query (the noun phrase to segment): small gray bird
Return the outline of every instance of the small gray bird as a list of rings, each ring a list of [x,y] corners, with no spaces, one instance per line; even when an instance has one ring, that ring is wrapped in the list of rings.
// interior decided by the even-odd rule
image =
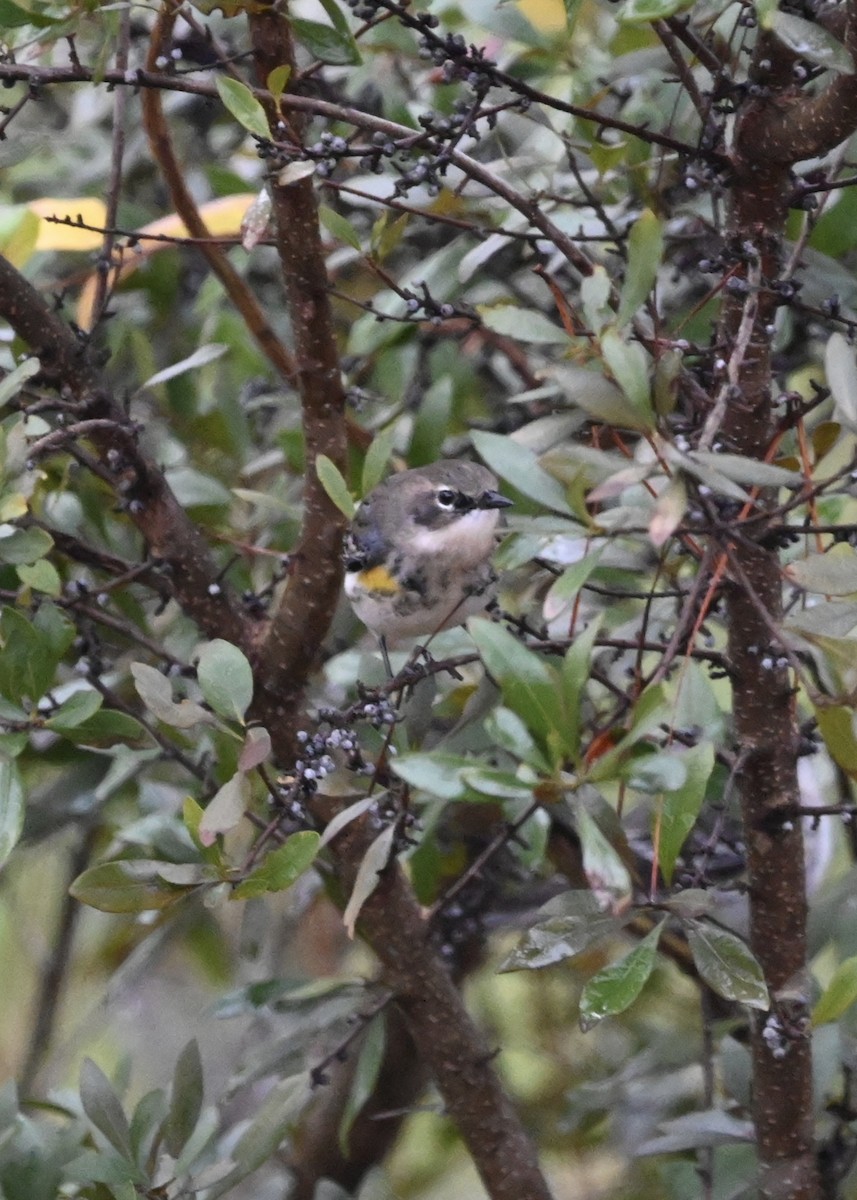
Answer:
[[[370,492],[360,504],[347,537],[345,591],[358,617],[386,644],[434,633],[466,622],[469,617],[483,610],[493,597],[496,578],[491,562],[501,510],[513,503],[497,491],[497,479],[482,465],[445,459],[431,465],[394,474]]]

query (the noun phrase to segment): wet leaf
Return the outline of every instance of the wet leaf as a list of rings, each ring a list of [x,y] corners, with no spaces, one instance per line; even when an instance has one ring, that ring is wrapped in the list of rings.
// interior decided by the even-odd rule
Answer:
[[[667,884],[671,883],[674,867],[682,846],[697,820],[705,795],[708,782],[714,766],[714,745],[709,742],[703,742],[681,754],[680,759],[685,769],[685,779],[678,787],[665,793],[659,814],[657,843],[659,867]]]
[[[702,978],[718,995],[763,1011],[770,1009],[770,1000],[761,967],[745,943],[735,935],[708,922],[689,920],[683,923],[695,964]]]
[[[559,895],[540,910],[538,921],[525,932],[518,945],[499,966],[499,973],[523,970],[536,970],[551,966],[575,956],[606,936],[616,933],[622,926],[621,920],[611,913],[604,913],[593,893],[586,891],[576,891]]]
[[[585,1033],[605,1018],[623,1012],[636,1000],[650,976],[656,963],[658,942],[665,922],[661,921],[638,945],[619,961],[598,972],[584,987],[580,1001],[580,1024]]]
[[[479,650],[485,668],[500,687],[505,704],[521,718],[552,760],[557,754],[569,751],[567,721],[558,674],[544,659],[526,647],[502,626],[481,618],[471,618],[467,627]]]
[[[580,805],[575,812],[575,822],[581,845],[584,872],[593,892],[605,908],[610,906],[611,912],[619,912],[627,903],[631,894],[631,880],[629,871],[618,852],[608,840],[591,815]]]

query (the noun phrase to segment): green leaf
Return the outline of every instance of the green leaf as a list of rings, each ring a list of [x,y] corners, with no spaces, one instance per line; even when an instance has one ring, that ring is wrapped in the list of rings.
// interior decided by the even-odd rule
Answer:
[[[130,1122],[130,1138],[133,1157],[138,1164],[145,1161],[155,1136],[160,1136],[161,1127],[168,1114],[167,1100],[163,1089],[158,1088],[148,1092],[141,1098],[135,1107]]]
[[[17,766],[7,759],[0,759],[0,866],[6,861],[20,838],[23,828],[25,808],[23,786]]]
[[[849,774],[857,779],[857,735],[855,735],[854,712],[851,707],[841,706],[815,707],[815,712],[818,728],[827,749],[834,762]]]
[[[36,630],[47,639],[52,652],[58,661],[70,647],[77,635],[77,631],[74,625],[53,603],[46,602],[41,604],[33,620],[33,625]]]
[[[317,475],[329,499],[349,520],[353,519],[356,510],[356,506],[343,476],[336,464],[326,455],[321,454],[316,457],[315,465]]]
[[[59,575],[53,564],[44,558],[30,565],[21,565],[16,568],[16,572],[21,583],[26,587],[57,599],[62,593],[62,583]]]
[[[638,310],[648,299],[656,280],[663,253],[664,245],[662,223],[650,209],[646,209],[631,228],[628,238],[628,261],[616,321],[619,328],[628,324]]]
[[[376,805],[381,798],[386,794],[386,790],[379,790],[368,796],[364,796],[355,801],[336,814],[328,823],[323,832],[319,845],[319,849],[330,843],[342,829]]]
[[[351,65],[359,65],[362,61],[358,48],[350,32],[334,28],[325,24],[291,16],[290,25],[296,36],[313,56],[323,62],[334,66]]]
[[[478,648],[485,668],[500,687],[505,704],[522,719],[553,762],[561,752],[570,752],[568,722],[557,672],[542,658],[519,642],[517,638],[500,625],[481,618],[471,618],[466,625]]]
[[[857,360],[855,360],[855,349],[841,333],[835,332],[830,337],[825,348],[825,366],[828,384],[834,399],[834,418],[852,431],[857,431]]]
[[[853,60],[845,45],[821,25],[791,13],[776,9],[770,15],[766,25],[793,53],[821,67],[848,75],[853,74],[855,69]]]
[[[617,17],[621,22],[631,24],[641,24],[665,19],[692,6],[693,0],[625,0],[617,13]]]
[[[246,730],[244,742],[238,759],[238,770],[245,773],[254,770],[270,757],[272,746],[270,734],[266,729],[260,726],[252,726]]]
[[[266,83],[267,88],[276,102],[280,102],[287,86],[291,75],[291,66],[286,64],[274,68],[269,74]]]
[[[483,305],[476,306],[484,325],[492,331],[528,344],[555,345],[567,345],[569,340],[568,335],[564,329],[553,322],[537,309],[520,307],[511,304]]]
[[[476,765],[463,769],[462,778],[468,788],[482,796],[493,799],[509,799],[531,801],[533,797],[533,784],[524,782],[511,772],[485,766]]]
[[[316,859],[320,846],[320,835],[314,831],[302,831],[292,834],[282,846],[270,852],[259,866],[234,889],[233,898],[244,899],[270,892],[279,892],[287,889],[309,868]]]
[[[618,931],[622,925],[621,920],[612,914],[603,911],[596,897],[589,891],[582,890],[564,893],[550,901],[540,911],[538,921],[527,930],[516,947],[499,966],[499,973],[523,970],[536,970],[554,965],[582,952],[601,939]]]
[[[583,279],[580,289],[580,295],[587,323],[593,332],[598,333],[608,321],[613,320],[613,313],[609,303],[613,284],[603,265],[596,265],[589,276]]]
[[[53,17],[31,11],[20,6],[12,0],[0,0],[0,28],[18,28],[30,26],[37,28],[47,28],[57,23],[57,19]]]
[[[398,426],[396,421],[392,421],[383,430],[376,432],[366,454],[363,465],[361,484],[361,491],[363,496],[367,495],[382,479],[395,444]]]
[[[601,334],[600,345],[602,354],[611,374],[639,417],[644,421],[646,430],[654,430],[656,423],[650,400],[649,360],[645,350],[638,342],[624,340],[614,328],[608,328]]]
[[[857,1000],[857,956],[852,956],[838,964],[830,981],[813,1009],[812,1020],[814,1026],[837,1021]]]
[[[260,138],[269,140],[271,136],[265,112],[261,104],[246,85],[230,77],[217,73],[213,79],[223,105],[239,123],[251,133]]]
[[[525,723],[519,715],[503,705],[497,705],[486,717],[484,723],[485,732],[490,742],[544,774],[549,774],[551,770],[550,763],[536,745]]]
[[[800,473],[754,459],[734,454],[692,451],[686,457],[692,464],[718,472],[730,480],[748,486],[783,486],[798,489],[804,487],[806,482]]]
[[[4,407],[17,396],[23,386],[41,370],[41,364],[39,359],[35,357],[28,357],[21,362],[0,381],[0,407]],[[0,26],[5,24],[0,15]],[[2,10],[2,0],[0,0],[0,10]]]
[[[65,733],[76,729],[102,708],[103,698],[99,692],[91,688],[86,688],[74,692],[44,723],[45,727],[60,733]]]
[[[792,561],[785,566],[785,573],[790,580],[805,591],[834,596],[843,596],[857,593],[857,554],[849,544],[840,543],[833,546],[827,553],[809,555],[805,558]]]
[[[164,1125],[164,1137],[167,1150],[174,1158],[178,1157],[197,1125],[202,1110],[203,1096],[203,1068],[197,1040],[192,1039],[182,1050],[176,1062],[174,1071],[169,1113]]]
[[[575,808],[575,823],[581,845],[584,872],[593,892],[603,907],[610,906],[613,911],[618,911],[627,901],[631,894],[632,889],[629,871],[619,854],[590,814],[581,804]]]
[[[578,561],[567,567],[551,586],[545,598],[544,606],[545,620],[552,621],[564,612],[570,611],[574,601],[583,586],[598,566],[606,547],[601,547],[591,551]]]
[[[571,757],[575,762],[579,760],[581,751],[580,738],[582,715],[582,706],[585,689],[591,673],[591,664],[594,645],[602,625],[602,618],[600,613],[583,631],[578,634],[564,656],[561,672],[561,680],[565,709],[568,715],[567,734]]]
[[[657,550],[663,547],[679,525],[688,508],[687,490],[684,479],[680,476],[671,480],[659,495],[649,522],[649,537],[652,544]]]
[[[232,1151],[232,1157],[236,1164],[235,1171],[206,1191],[207,1200],[212,1200],[234,1190],[235,1184],[265,1163],[278,1148],[306,1107],[309,1096],[308,1076],[304,1073],[278,1081],[268,1093]]]
[[[140,385],[137,394],[147,389],[151,389],[171,379],[203,366],[221,357],[229,348],[226,344],[212,343],[203,346],[187,357],[176,363],[157,372]]]
[[[392,854],[396,830],[395,824],[389,824],[371,843],[359,866],[350,898],[343,913],[343,922],[350,937],[354,936],[356,922],[363,905],[378,885],[381,872],[387,868]]]
[[[101,911],[117,913],[133,913],[166,908],[186,894],[188,889],[167,882],[161,875],[162,869],[175,865],[158,861],[137,859],[133,860],[121,860],[99,864],[84,871],[72,884],[69,892],[77,900]]]
[[[244,816],[249,798],[249,785],[246,775],[239,771],[222,785],[206,807],[197,830],[199,839],[203,847],[209,847],[215,842],[217,835],[228,833],[240,823]]]
[[[137,747],[151,743],[150,735],[143,725],[133,717],[122,712],[101,708],[91,717],[64,731],[64,736],[78,745],[96,747],[105,747],[113,749],[120,743],[130,747]]]
[[[633,789],[646,794],[658,794],[665,791],[675,791],[686,783],[687,773],[682,754],[665,751],[652,751],[649,747],[645,747],[628,759],[622,770],[621,775]]]
[[[700,812],[715,759],[714,746],[709,742],[702,742],[694,747],[689,748],[680,756],[686,772],[685,781],[676,789],[666,792],[660,813],[658,841],[658,859],[661,872],[667,884],[671,884],[674,867],[682,846],[695,823]]]
[[[528,447],[510,437],[483,431],[474,431],[471,436],[474,447],[490,468],[529,498],[567,516],[574,515],[568,503],[562,485],[541,466],[535,453]]]
[[[325,205],[320,205],[318,211],[320,221],[322,225],[333,238],[344,243],[360,253],[362,248],[360,238],[356,231],[348,220],[336,211]]]
[[[173,698],[172,685],[169,679],[159,671],[147,664],[133,661],[130,668],[136,690],[146,707],[158,720],[175,728],[189,728],[200,722],[210,722],[212,718],[210,713],[199,705],[186,699],[176,704]]]
[[[383,1011],[375,1016],[365,1031],[347,1100],[339,1126],[338,1140],[341,1153],[347,1159],[349,1155],[349,1135],[354,1123],[368,1100],[373,1095],[383,1061],[386,1042],[386,1023]]]
[[[214,639],[199,650],[197,661],[197,679],[205,700],[217,714],[225,718],[241,721],[253,698],[253,678],[251,664],[239,648],[222,639]]]
[[[0,616],[0,694],[19,705],[26,697],[34,705],[53,684],[59,657],[55,654],[48,638],[15,609],[7,606]]]
[[[688,920],[683,923],[694,962],[702,978],[718,995],[763,1011],[770,1009],[770,999],[761,966],[743,941],[734,934],[710,923],[696,920]]]
[[[37,527],[24,529],[17,528],[0,537],[0,561],[14,565],[31,564],[48,554],[55,544],[48,533]]]
[[[585,1033],[605,1018],[625,1011],[637,998],[651,975],[656,962],[658,943],[665,921],[661,921],[637,946],[618,962],[606,967],[586,983],[580,1001],[580,1025]]]
[[[84,1111],[91,1122],[124,1159],[132,1161],[130,1129],[119,1098],[105,1074],[88,1056],[83,1062],[80,1078],[80,1096]]]
[[[466,786],[461,776],[462,770],[474,765],[474,760],[463,756],[435,753],[412,753],[403,755],[392,760],[390,764],[395,772],[410,785],[442,800],[455,800],[460,798],[466,793]]]
[[[181,466],[165,470],[165,478],[179,503],[184,507],[212,507],[229,505],[232,499],[229,489],[212,476],[188,466]]]

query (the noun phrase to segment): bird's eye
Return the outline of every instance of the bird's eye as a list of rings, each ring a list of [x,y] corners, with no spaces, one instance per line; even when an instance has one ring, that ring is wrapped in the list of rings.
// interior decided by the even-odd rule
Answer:
[[[458,498],[458,493],[452,489],[446,488],[440,488],[436,495],[438,505],[444,509],[455,509]]]

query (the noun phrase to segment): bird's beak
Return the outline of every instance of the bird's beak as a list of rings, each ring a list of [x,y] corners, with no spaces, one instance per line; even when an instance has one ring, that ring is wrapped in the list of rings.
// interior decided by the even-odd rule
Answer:
[[[489,490],[482,493],[476,501],[476,508],[481,510],[496,509],[502,509],[513,505],[513,501],[507,498],[498,492]]]

